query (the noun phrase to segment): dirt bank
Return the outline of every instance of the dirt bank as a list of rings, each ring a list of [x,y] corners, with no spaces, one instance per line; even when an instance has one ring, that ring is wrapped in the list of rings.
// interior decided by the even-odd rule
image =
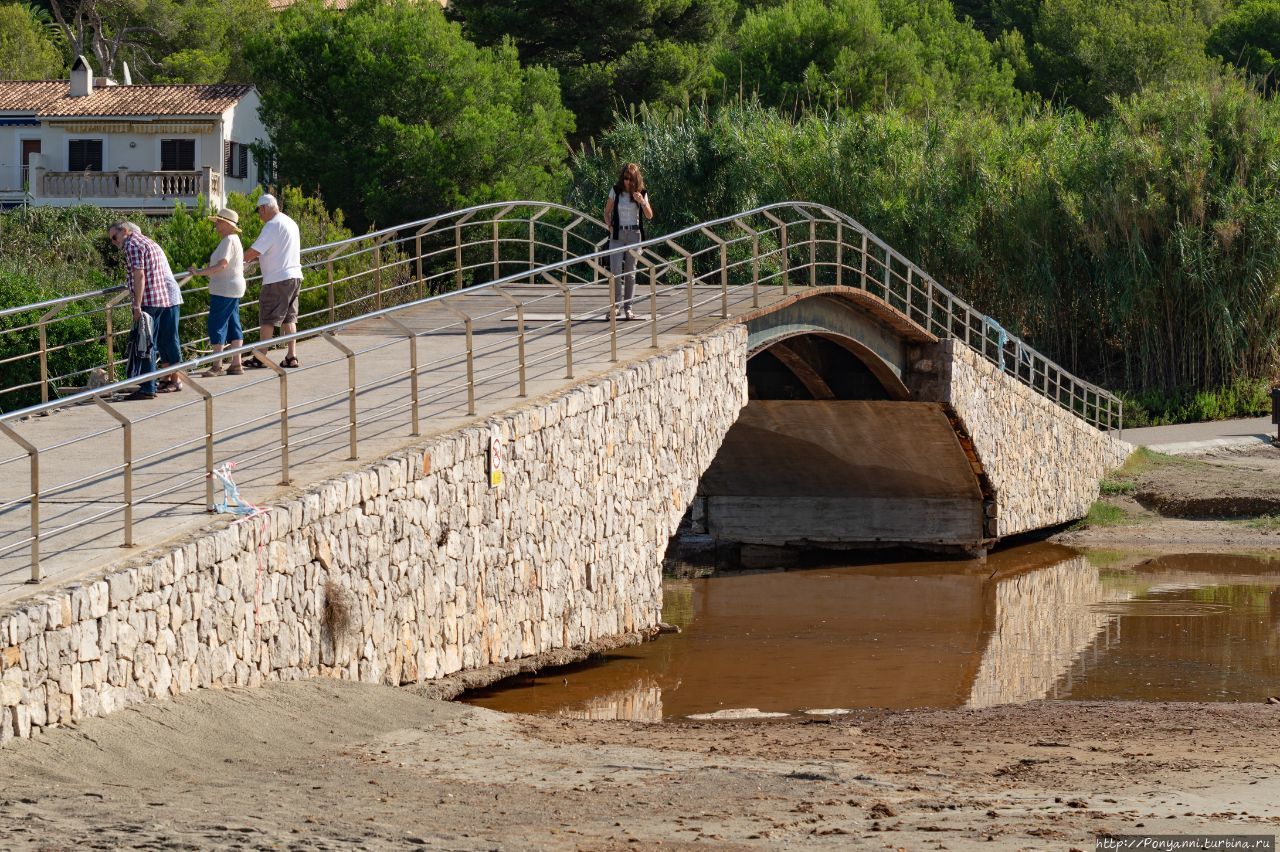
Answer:
[[[1103,482],[1104,493],[1088,519],[1078,526],[1054,536],[1053,540],[1066,545],[1166,550],[1250,551],[1280,548],[1280,448],[1258,444],[1244,450],[1216,452],[1196,457],[1161,456],[1140,449],[1123,469]]]
[[[1275,832],[1280,821],[1280,707],[1264,705],[1160,705],[1043,703],[979,711],[867,713],[814,722],[640,724],[510,716],[431,699],[409,690],[316,680],[247,691],[206,691],[96,719],[0,749],[0,847],[53,850],[79,848],[343,848],[554,849],[695,848],[1086,849],[1097,832]]]

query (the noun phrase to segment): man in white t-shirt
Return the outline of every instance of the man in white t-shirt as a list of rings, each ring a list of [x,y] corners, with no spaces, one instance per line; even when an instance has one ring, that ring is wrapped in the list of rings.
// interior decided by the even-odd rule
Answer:
[[[303,277],[300,255],[300,240],[299,229],[295,221],[280,211],[277,200],[271,194],[264,194],[257,201],[257,212],[264,225],[258,238],[244,254],[245,264],[257,261],[261,264],[262,280],[259,301],[260,339],[265,342],[274,336],[274,327],[278,325],[283,335],[293,334],[297,328],[299,295]],[[284,367],[299,367],[295,341],[289,340],[287,356],[279,363]],[[246,362],[247,367],[265,367],[255,356]]]

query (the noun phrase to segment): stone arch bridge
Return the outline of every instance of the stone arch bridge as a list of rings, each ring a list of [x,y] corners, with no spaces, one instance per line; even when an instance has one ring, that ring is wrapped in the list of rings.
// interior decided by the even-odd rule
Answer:
[[[120,402],[121,291],[111,289],[0,310],[0,335],[38,332],[39,347],[7,359],[1,390],[0,545],[0,677],[9,682],[0,733],[17,734],[188,689],[322,674],[401,684],[648,630],[659,620],[662,553],[685,515],[723,541],[837,547],[902,544],[978,554],[1002,537],[1070,521],[1085,514],[1104,472],[1124,460],[1119,400],[1062,369],[950,292],[847,215],[818,205],[790,201],[695,225],[637,246],[636,321],[623,321],[610,296],[615,283],[600,221],[557,204],[510,202],[473,208],[306,250],[300,370],[281,369],[268,350],[257,350],[268,368],[237,377],[202,378],[202,292],[189,291],[184,332],[192,359],[158,372],[183,374],[185,390],[150,402]],[[215,474],[228,468],[258,512],[240,521],[227,514]],[[346,598],[350,624],[324,621],[333,596]],[[248,300],[243,325],[254,326],[256,304]]]

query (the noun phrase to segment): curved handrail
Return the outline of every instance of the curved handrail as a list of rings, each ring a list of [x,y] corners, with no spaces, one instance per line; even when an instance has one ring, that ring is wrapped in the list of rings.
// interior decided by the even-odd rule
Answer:
[[[685,237],[751,217],[779,210],[816,210],[829,218],[847,224],[886,253],[887,257],[902,264],[950,301],[996,328],[1001,328],[994,320],[951,292],[849,215],[828,206],[812,202],[788,201],[765,205],[743,212],[696,224],[662,236],[650,238],[632,246],[632,250],[647,253]],[[272,338],[272,346],[341,330],[351,323],[386,316],[405,308],[474,293],[529,279],[531,275],[559,271],[587,261],[607,260],[615,251],[604,248],[594,252],[544,264],[531,271],[514,273],[479,284],[438,294],[391,308],[378,309],[352,318]],[[150,378],[169,375],[177,368],[197,367],[226,356],[233,351],[248,353],[259,347],[247,344],[238,350],[225,350],[219,357],[207,356],[190,360],[143,377],[135,377],[1,415],[0,420],[9,420],[40,413],[133,386]],[[312,248],[308,253],[317,253],[324,249],[354,245],[373,237],[396,233],[407,227],[419,227],[492,209],[522,205],[554,209],[574,215],[604,228],[603,222],[573,208],[551,202],[517,201],[488,203]],[[1005,337],[1026,352],[1033,353],[1072,382],[1118,404],[1119,398],[1098,386],[1074,375],[1038,352],[1016,336],[1006,332]]]
[[[762,286],[786,296],[791,288],[837,285],[858,289],[879,300],[898,316],[938,338],[953,337],[1041,395],[1099,428],[1123,427],[1121,400],[1061,368],[949,291],[850,216],[820,204],[786,201],[699,223],[628,247],[648,276],[649,323],[619,323],[609,262],[620,253],[575,233],[592,250],[572,255],[568,249],[570,229],[596,220],[570,208],[541,202],[511,202],[474,207],[492,218],[461,212],[414,224],[429,233],[443,221],[456,237],[454,244],[430,250],[483,275],[514,264],[518,270],[482,282],[368,310],[259,343],[195,358],[149,373],[0,415],[0,430],[24,452],[0,461],[0,482],[10,482],[0,494],[0,516],[29,501],[32,535],[17,542],[0,539],[0,556],[30,543],[33,578],[40,577],[40,541],[123,510],[126,543],[131,540],[133,506],[210,480],[218,437],[239,438],[242,427],[279,418],[281,436],[260,438],[246,462],[279,452],[282,482],[289,482],[290,410],[347,397],[347,418],[330,409],[322,416],[345,421],[334,430],[332,419],[319,425],[321,437],[348,430],[351,458],[357,456],[358,426],[410,410],[413,436],[419,434],[420,409],[431,405],[449,416],[476,415],[476,389],[492,394],[508,393],[518,373],[519,396],[526,395],[526,368],[564,362],[566,378],[573,378],[575,351],[609,346],[610,361],[618,361],[618,340],[648,330],[651,347],[659,347],[659,330],[694,333],[700,321],[731,322],[730,294],[742,305],[748,287],[751,310],[761,307]],[[216,395],[190,381],[205,403],[205,433],[134,459],[126,437],[123,463],[40,490],[40,454],[78,446],[107,433],[90,422],[50,446],[36,447],[33,428],[18,421],[76,403],[94,403],[127,429],[153,418],[174,417],[200,400],[132,419],[109,402],[110,394],[179,372],[188,373],[234,353],[257,354],[272,368],[260,381],[233,383]],[[348,360],[347,385],[302,403],[288,401],[288,373],[266,357],[265,348],[308,339],[324,339]],[[359,418],[355,360],[402,341],[408,340],[410,368],[376,380],[371,389],[408,378],[411,390],[392,402],[369,403],[375,412]],[[49,530],[40,527],[40,500],[119,473],[125,474],[122,499],[105,505],[97,495],[78,511],[88,515]],[[205,449],[203,469],[181,466],[181,482],[137,501],[127,478],[136,463],[192,452],[201,443]],[[279,382],[279,403],[254,399],[250,421],[214,430],[214,399],[259,385],[263,380]],[[404,226],[329,245],[326,261],[388,246],[387,234],[404,234]],[[571,217],[552,253],[535,233],[538,220],[553,208]],[[384,341],[365,337],[358,353],[336,336],[379,321],[394,332]],[[408,283],[421,287],[426,246],[415,245],[416,252],[376,265],[376,273],[415,264],[420,276]],[[25,460],[31,464],[31,493],[16,494],[18,479],[4,467]],[[526,331],[527,307],[556,307],[564,310],[535,320],[551,324]],[[489,229],[488,240],[465,244],[460,230],[477,223]],[[433,327],[413,331],[396,316],[411,310]],[[417,341],[433,339],[432,364],[418,364]],[[466,276],[461,265],[435,273],[455,285]],[[526,220],[502,219],[520,206],[543,209]],[[515,221],[529,226],[523,237],[503,236],[502,227]],[[573,313],[573,299],[586,297],[593,306],[588,314]],[[520,247],[519,261],[503,260],[503,245]],[[420,393],[419,374],[434,374],[429,391]],[[467,265],[466,252],[482,250],[484,261]],[[595,318],[609,321],[605,330],[586,325]],[[530,338],[539,350],[530,357],[525,349]],[[476,342],[476,326],[492,333]],[[212,484],[206,484],[207,504],[212,507]]]
[[[463,241],[463,229],[529,224],[529,266],[533,265],[533,226],[548,226],[547,214],[557,214],[571,222],[561,230],[561,246],[540,242],[543,251],[558,249],[565,257],[602,244],[601,239],[576,232],[580,225],[607,230],[602,220],[566,205],[548,201],[507,201],[475,205],[303,249],[304,294],[328,287],[328,303],[300,318],[306,328],[317,315],[327,314],[329,321],[371,300],[380,307],[384,296],[397,298],[404,294],[384,291],[381,279],[374,285],[367,279],[378,276],[385,267],[381,253],[386,248],[401,250],[415,242],[420,261],[422,242],[451,232],[455,239],[456,266],[462,266],[462,254],[491,243],[487,240]],[[127,335],[127,322],[113,323],[113,312],[126,289],[123,284],[0,309],[0,320],[22,314],[40,314],[39,319],[0,330],[0,337],[37,329],[40,341],[28,351],[0,357],[0,371],[14,364],[38,362],[39,376],[0,386],[0,401],[22,391],[33,393],[37,387],[42,401],[49,401],[50,390],[105,366],[109,374],[123,362],[117,340]],[[101,344],[106,349],[105,360],[58,375],[51,374],[49,356]],[[92,335],[74,340],[49,343],[47,331],[61,321],[87,318],[99,325]],[[182,314],[186,344],[194,346],[204,342],[202,325],[196,325],[207,313],[198,311]],[[72,314],[60,314],[67,306],[105,298],[103,303]],[[453,277],[455,286],[461,282],[461,270],[452,267],[445,273],[436,273],[435,278]],[[208,290],[207,283],[184,287],[184,293],[200,294]],[[350,274],[335,274],[335,266],[367,266]],[[247,322],[246,339],[256,339],[256,325]],[[246,298],[241,307],[251,311],[258,302]],[[348,291],[349,299],[337,297],[339,288]],[[248,276],[249,283],[260,280],[260,275]],[[513,211],[526,213],[523,218],[511,215]],[[495,258],[503,264],[515,261]],[[317,276],[329,279],[318,283]]]

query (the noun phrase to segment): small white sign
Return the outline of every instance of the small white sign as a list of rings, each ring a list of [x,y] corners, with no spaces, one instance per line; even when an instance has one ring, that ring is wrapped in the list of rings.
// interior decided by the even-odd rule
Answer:
[[[489,479],[491,487],[496,487],[502,485],[504,480],[504,468],[505,444],[497,426],[491,426],[489,449]]]

